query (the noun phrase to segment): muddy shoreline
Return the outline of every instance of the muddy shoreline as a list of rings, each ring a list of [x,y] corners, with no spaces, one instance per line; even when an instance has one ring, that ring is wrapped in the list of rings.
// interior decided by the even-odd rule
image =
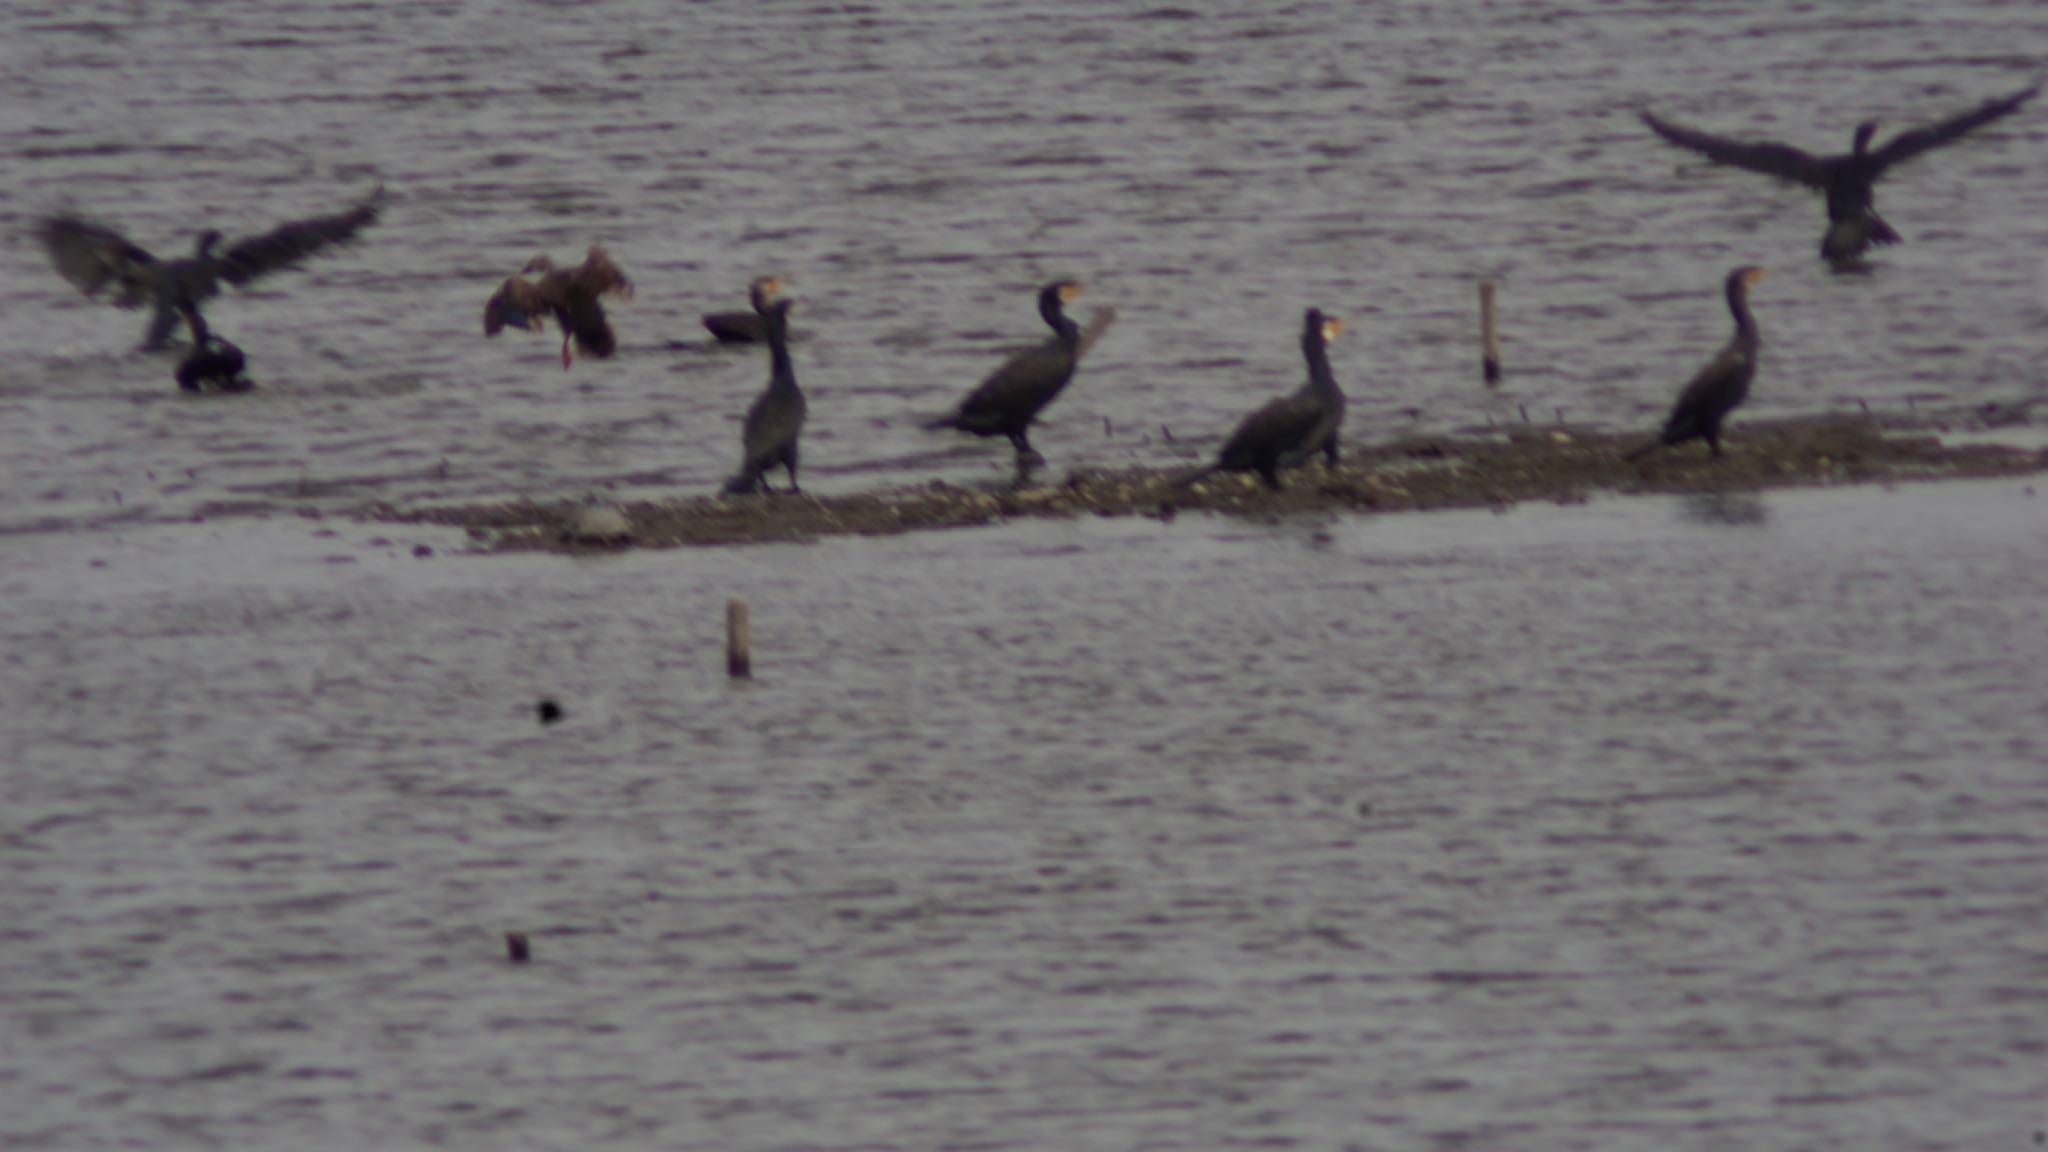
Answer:
[[[833,496],[775,494],[728,498],[695,494],[666,500],[605,504],[527,501],[370,509],[369,520],[464,528],[481,552],[548,551],[564,553],[810,540],[831,535],[879,535],[984,525],[1020,518],[1139,515],[1165,520],[1187,511],[1265,519],[1311,512],[1375,513],[1508,506],[1524,501],[1579,502],[1596,495],[1740,493],[1782,488],[2032,475],[2048,469],[2048,447],[1946,442],[1942,436],[2004,429],[2031,432],[2025,414],[1989,409],[1959,416],[1889,419],[1847,414],[1742,424],[1725,444],[1725,458],[1713,461],[1698,442],[1664,450],[1634,463],[1621,458],[1645,436],[1568,427],[1527,426],[1491,435],[1417,437],[1350,448],[1334,470],[1317,463],[1283,474],[1284,490],[1271,492],[1252,475],[1214,475],[1188,487],[1178,483],[1194,466],[1069,472],[1041,469],[1026,486],[975,488],[939,481]]]

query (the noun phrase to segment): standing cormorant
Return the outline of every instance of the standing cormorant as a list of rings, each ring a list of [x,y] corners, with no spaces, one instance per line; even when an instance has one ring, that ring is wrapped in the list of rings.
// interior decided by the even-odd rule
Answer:
[[[507,325],[533,331],[542,330],[545,316],[551,313],[563,332],[561,355],[564,371],[571,367],[570,339],[584,355],[602,359],[611,356],[617,344],[599,298],[609,295],[628,300],[633,299],[633,286],[599,245],[592,244],[581,264],[567,269],[557,268],[546,254],[537,255],[516,275],[507,279],[485,304],[483,316],[485,336],[494,336]],[[525,279],[531,273],[541,273],[539,280]]]
[[[1063,306],[1083,290],[1083,285],[1074,281],[1059,281],[1046,285],[1038,295],[1040,314],[1056,335],[1037,346],[1016,353],[971,392],[954,413],[926,424],[927,429],[953,428],[982,437],[1005,435],[1015,448],[1020,471],[1039,456],[1028,442],[1027,430],[1038,414],[1058,396],[1075,374],[1083,337],[1080,327],[1064,313]]]
[[[795,301],[774,298],[781,285],[773,277],[755,281],[752,294],[763,322],[763,332],[771,354],[771,376],[767,387],[749,409],[743,429],[743,457],[740,469],[724,486],[725,494],[742,494],[767,489],[766,472],[779,465],[786,468],[792,493],[798,492],[798,438],[807,413],[807,401],[798,385],[788,349],[787,317]]]
[[[1719,443],[1720,428],[1727,415],[1745,400],[1754,375],[1760,341],[1757,327],[1747,304],[1747,289],[1765,277],[1766,270],[1760,267],[1741,267],[1729,272],[1725,282],[1726,303],[1735,320],[1735,332],[1725,347],[1707,363],[1682,391],[1659,438],[1628,453],[1625,459],[1634,460],[1660,447],[1698,438],[1705,439],[1714,458],[1722,455]]]
[[[1293,394],[1268,403],[1244,418],[1223,446],[1216,462],[1182,478],[1183,487],[1220,471],[1256,471],[1270,488],[1281,489],[1278,470],[1305,462],[1320,450],[1331,467],[1337,463],[1339,431],[1345,408],[1345,398],[1333,377],[1325,346],[1342,331],[1342,322],[1311,307],[1305,313],[1300,344],[1310,372],[1308,382]]]
[[[384,199],[381,186],[355,207],[337,214],[288,222],[262,234],[241,240],[217,252],[223,234],[210,228],[198,236],[192,256],[161,261],[110,228],[68,213],[47,217],[38,223],[37,233],[56,269],[90,298],[111,286],[110,301],[126,309],[150,304],[152,311],[141,348],[163,350],[182,313],[196,313],[199,305],[218,294],[221,280],[238,287],[266,274],[292,266],[326,248],[346,242],[376,220]]]
[[[1850,153],[1820,158],[1782,143],[1741,141],[1714,136],[1664,121],[1644,110],[1640,114],[1645,123],[1667,141],[1702,154],[1713,161],[1797,182],[1825,193],[1830,223],[1819,248],[1823,257],[1838,267],[1853,265],[1870,245],[1899,242],[1902,237],[1873,210],[1874,185],[1892,166],[1914,158],[2017,110],[2039,91],[2039,84],[2014,94],[1986,102],[1974,110],[1898,134],[1880,149],[1868,148],[1878,124],[1871,120],[1856,127]]]

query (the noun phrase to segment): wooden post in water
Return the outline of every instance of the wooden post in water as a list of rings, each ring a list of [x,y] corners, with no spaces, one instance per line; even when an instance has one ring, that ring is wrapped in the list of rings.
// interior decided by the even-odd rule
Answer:
[[[507,947],[508,960],[513,963],[526,963],[530,961],[531,952],[528,938],[525,932],[505,932],[505,940]]]
[[[1496,285],[1492,280],[1482,280],[1478,284],[1482,346],[1482,370],[1484,382],[1489,386],[1498,385],[1502,375],[1500,351],[1497,330]]]
[[[727,647],[727,664],[729,677],[736,679],[751,679],[751,661],[749,607],[745,599],[735,598],[728,601],[727,612],[728,640]]]

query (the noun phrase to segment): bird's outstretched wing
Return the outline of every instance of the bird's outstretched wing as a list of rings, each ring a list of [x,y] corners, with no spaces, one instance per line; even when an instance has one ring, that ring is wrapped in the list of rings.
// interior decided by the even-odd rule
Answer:
[[[1640,115],[1645,124],[1669,142],[1696,152],[1713,161],[1793,181],[1821,190],[1827,186],[1828,168],[1826,162],[1792,146],[1773,142],[1748,142],[1719,137],[1664,121],[1643,110]]]
[[[486,303],[483,314],[484,331],[487,336],[493,336],[507,326],[536,331],[543,329],[546,315],[555,304],[539,285],[520,276],[513,276],[505,281]]]
[[[381,186],[362,202],[344,212],[285,223],[263,234],[238,241],[219,256],[219,273],[222,278],[238,286],[267,273],[290,267],[328,247],[349,241],[362,229],[376,221],[385,199]]]
[[[111,302],[130,309],[153,300],[160,264],[152,255],[113,230],[69,214],[48,217],[39,222],[37,232],[56,270],[90,298],[111,285]]]
[[[2036,85],[2005,97],[1988,101],[1977,108],[1942,121],[1900,133],[1873,154],[1872,158],[1878,171],[1911,159],[1923,153],[1955,140],[1975,129],[2014,112],[2040,91],[2040,85]]]

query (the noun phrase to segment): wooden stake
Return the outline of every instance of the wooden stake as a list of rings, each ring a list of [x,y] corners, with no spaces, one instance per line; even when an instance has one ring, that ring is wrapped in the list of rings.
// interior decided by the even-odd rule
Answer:
[[[1496,284],[1489,280],[1481,280],[1478,285],[1482,344],[1482,370],[1484,382],[1490,386],[1498,385],[1502,375],[1500,351],[1497,330]]]
[[[751,679],[751,662],[749,608],[746,600],[736,598],[728,601],[727,614],[728,635],[727,654],[728,677],[738,679]]]

